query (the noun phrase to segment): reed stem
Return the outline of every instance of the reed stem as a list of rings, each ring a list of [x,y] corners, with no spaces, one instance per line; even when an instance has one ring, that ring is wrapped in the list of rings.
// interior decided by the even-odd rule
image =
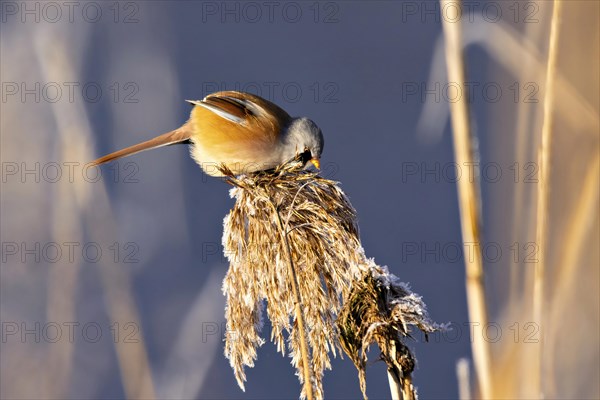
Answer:
[[[469,257],[465,257],[466,277],[466,283],[469,317],[471,321],[480,324],[477,326],[486,326],[488,321],[487,309],[483,279],[483,267],[481,249],[480,224],[480,214],[481,205],[479,193],[478,179],[458,179],[457,184],[461,223],[462,237],[464,245],[474,245],[475,251]],[[455,158],[458,165],[468,166],[473,165],[476,160],[475,151],[469,119],[468,100],[464,95],[455,102],[450,103]],[[461,41],[462,37],[460,20],[451,22],[446,16],[442,16],[444,34],[448,81],[459,86],[463,94],[467,92],[465,85],[465,68]],[[489,347],[482,334],[475,334],[472,329],[472,350],[478,385],[481,398],[489,400],[492,396],[492,387],[490,353]],[[440,0],[442,10],[449,9],[456,6],[456,0]]]
[[[269,201],[274,210],[277,217],[278,227],[281,237],[285,244],[286,253],[288,260],[288,272],[291,279],[291,285],[295,300],[294,305],[294,310],[298,326],[300,341],[299,339],[303,367],[304,381],[304,391],[308,400],[314,400],[311,375],[311,365],[308,347],[304,317],[302,311],[302,301],[299,289],[297,276],[289,242],[288,236],[284,229],[284,225],[279,211],[269,196]]]
[[[556,79],[556,70],[560,21],[562,6],[562,0],[554,0],[551,24],[544,99],[544,116],[541,135],[541,140],[538,152],[538,164],[540,175],[538,182],[536,240],[539,257],[534,269],[533,298],[533,318],[539,328],[540,340],[537,346],[534,362],[533,384],[537,395],[542,395],[542,379],[544,331],[543,326],[544,279],[546,266],[546,250],[548,207],[551,145],[554,120],[552,112],[554,107],[554,83]]]

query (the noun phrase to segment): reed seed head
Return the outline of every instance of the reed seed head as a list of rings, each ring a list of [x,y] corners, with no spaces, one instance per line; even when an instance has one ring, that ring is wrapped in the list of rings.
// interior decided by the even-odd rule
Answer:
[[[246,378],[244,368],[254,366],[258,347],[264,343],[261,333],[263,313],[265,309],[272,326],[270,339],[283,355],[288,351],[301,384],[304,379],[297,318],[294,312],[296,301],[293,284],[297,282],[311,361],[312,388],[316,398],[323,398],[322,382],[323,370],[331,368],[329,352],[335,356],[341,345],[361,371],[361,385],[364,393],[364,350],[372,341],[397,335],[396,329],[408,336],[407,324],[415,324],[427,332],[436,329],[429,321],[422,301],[383,269],[366,258],[360,243],[356,212],[337,182],[326,179],[313,172],[304,170],[301,162],[295,160],[273,170],[235,177],[226,168],[222,169],[227,181],[234,186],[230,193],[236,202],[224,221],[223,247],[230,266],[222,285],[227,302],[226,309],[227,331],[225,337],[225,354],[229,359],[239,385],[243,389]],[[414,364],[410,355],[405,362]],[[304,388],[301,397],[306,395]]]

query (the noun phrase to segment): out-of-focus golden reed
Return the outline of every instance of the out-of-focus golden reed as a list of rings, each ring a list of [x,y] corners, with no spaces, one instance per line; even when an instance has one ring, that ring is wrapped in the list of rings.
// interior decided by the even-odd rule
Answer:
[[[500,221],[494,215],[494,205],[486,207],[491,213],[483,216],[483,223],[492,236],[508,237],[511,243],[534,250],[525,258],[502,257],[503,274],[496,273],[477,256],[467,266],[467,290],[471,322],[485,326],[491,320],[509,328],[514,339],[492,343],[480,333],[471,338],[475,370],[474,390],[468,390],[471,382],[461,381],[461,394],[474,393],[480,398],[599,398],[600,392],[597,376],[599,372],[599,248],[599,168],[600,104],[598,96],[599,22],[597,18],[599,5],[595,2],[566,2],[558,1],[534,3],[541,10],[535,24],[526,26],[522,42],[513,41],[511,28],[488,24],[485,36],[476,26],[445,21],[446,57],[449,81],[462,85],[469,80],[469,64],[465,68],[463,48],[476,42],[495,60],[504,65],[520,81],[541,83],[541,107],[524,101],[518,104],[518,119],[502,129],[480,127],[478,135],[506,134],[508,129],[515,141],[514,159],[521,166],[528,162],[535,168],[535,184],[525,188],[516,184],[513,192],[512,225],[490,225],[490,221]],[[469,126],[468,98],[464,97],[451,106],[456,161],[461,164],[479,159],[477,139]],[[458,183],[464,242],[486,243],[479,232],[478,210],[486,208],[479,196],[478,181]],[[492,297],[490,293],[501,288],[505,290],[503,297]],[[463,361],[458,376],[468,380]],[[442,0],[442,7],[450,3]],[[496,151],[496,158],[504,156]]]

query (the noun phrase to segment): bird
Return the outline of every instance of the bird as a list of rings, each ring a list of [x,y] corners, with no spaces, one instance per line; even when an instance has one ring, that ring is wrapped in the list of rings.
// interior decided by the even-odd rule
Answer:
[[[306,169],[311,164],[319,169],[324,140],[321,130],[316,123],[305,117],[292,117],[277,105],[259,96],[250,93],[235,91],[220,91],[207,95],[203,100],[185,100],[193,105],[189,120],[180,127],[149,140],[109,154],[97,159],[90,164],[95,166],[143,151],[176,144],[191,144],[190,155],[208,175],[218,177],[224,176],[224,171],[228,170],[235,176],[273,169],[294,159],[299,159]]]

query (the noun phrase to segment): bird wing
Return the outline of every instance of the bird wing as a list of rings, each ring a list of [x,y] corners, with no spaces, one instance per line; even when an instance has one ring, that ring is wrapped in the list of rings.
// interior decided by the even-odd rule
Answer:
[[[221,91],[207,96],[202,100],[189,102],[211,112],[213,114],[220,117],[218,123],[204,112],[199,112],[197,118],[192,117],[201,127],[209,123],[213,129],[201,129],[201,136],[215,134],[220,137],[224,133],[229,140],[237,140],[246,141],[249,136],[252,141],[272,144],[276,142],[282,130],[289,122],[291,118],[288,113],[273,103],[255,95],[234,91]]]

